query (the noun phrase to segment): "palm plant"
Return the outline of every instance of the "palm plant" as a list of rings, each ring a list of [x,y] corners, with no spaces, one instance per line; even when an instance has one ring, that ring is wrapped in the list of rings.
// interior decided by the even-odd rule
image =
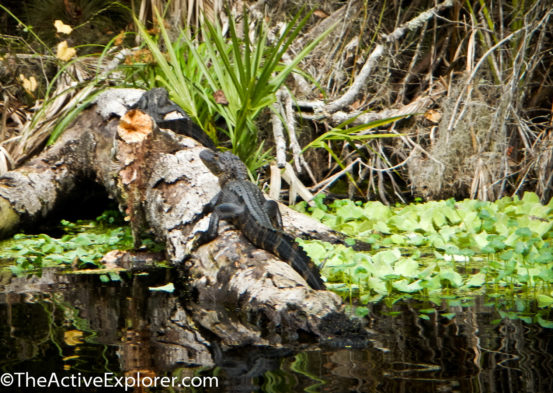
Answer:
[[[204,41],[192,39],[186,31],[181,31],[178,40],[172,41],[162,22],[158,23],[162,42],[150,35],[138,21],[139,32],[156,62],[154,84],[166,87],[174,101],[182,107],[214,139],[217,124],[224,123],[224,127],[219,128],[229,139],[232,151],[240,157],[252,172],[266,162],[268,154],[259,142],[259,129],[256,121],[260,113],[275,102],[278,89],[282,87],[290,73],[295,71],[299,63],[333,28],[327,30],[309,44],[291,61],[286,64],[281,60],[306,23],[310,14],[303,16],[297,14],[271,45],[268,31],[263,21],[255,23],[251,31],[248,13],[244,12],[242,21],[243,31],[238,30],[233,18],[229,14],[229,38],[225,37],[219,24],[206,22],[200,31]],[[161,52],[160,43],[165,46],[167,53]]]

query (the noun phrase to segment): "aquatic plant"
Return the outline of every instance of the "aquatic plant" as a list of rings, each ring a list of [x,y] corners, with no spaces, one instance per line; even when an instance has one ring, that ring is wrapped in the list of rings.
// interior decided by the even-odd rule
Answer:
[[[44,234],[31,235],[27,234],[17,234],[11,239],[0,242],[0,254],[4,260],[12,261],[10,268],[14,274],[37,271],[43,267],[64,266],[84,267],[82,266],[99,267],[101,258],[109,251],[116,249],[127,250],[133,247],[132,235],[128,226],[122,226],[122,221],[117,219],[118,213],[108,211],[94,220],[80,220],[74,223],[64,220],[60,221],[60,228],[65,234],[58,238]]]
[[[323,267],[323,275],[327,277],[329,288],[361,304],[384,299],[394,301],[402,298],[429,299],[438,304],[445,299],[453,300],[470,299],[477,295],[485,295],[491,299],[497,298],[503,304],[520,300],[532,300],[544,313],[532,314],[543,327],[551,323],[545,319],[553,304],[553,202],[543,206],[535,193],[525,193],[523,197],[505,197],[494,202],[471,200],[456,201],[452,199],[391,207],[378,202],[359,203],[348,200],[337,200],[326,206],[319,198],[315,207],[309,208],[303,203],[296,207],[335,229],[358,239],[372,244],[372,252],[357,252],[349,247],[314,241],[300,241],[308,254]]]

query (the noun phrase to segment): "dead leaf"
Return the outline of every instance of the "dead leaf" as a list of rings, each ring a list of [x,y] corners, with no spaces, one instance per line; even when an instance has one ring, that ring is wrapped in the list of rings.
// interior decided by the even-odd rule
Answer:
[[[61,60],[64,61],[68,61],[72,58],[76,56],[76,52],[75,48],[69,47],[67,41],[62,41],[64,42],[60,42],[57,46],[57,52],[56,57]]]
[[[115,37],[114,41],[114,45],[116,46],[120,46],[123,42],[125,36],[125,32],[123,30]]]
[[[218,90],[213,94],[214,100],[215,98],[215,103],[223,105],[228,105],[229,103],[223,91],[222,90]]]
[[[431,109],[429,109],[424,113],[424,117],[431,122],[436,124],[440,122],[442,115],[441,113],[435,110]]]
[[[322,10],[318,9],[313,12],[314,15],[320,18],[326,18],[330,15],[325,12]]]
[[[73,29],[72,29],[70,25],[65,24],[60,20],[56,20],[54,23],[57,33],[65,34],[67,35],[71,33]]]
[[[350,107],[353,110],[358,110],[361,106],[362,104],[360,100],[357,100],[351,104]]]
[[[131,56],[126,56],[124,63],[127,65],[132,65],[136,63],[140,63],[153,64],[155,63],[152,53],[147,49],[141,49],[133,52]]]
[[[27,93],[32,95],[33,92],[37,89],[38,85],[38,84],[35,77],[31,76],[28,80],[23,74],[20,74],[19,79],[21,80],[23,87]]]

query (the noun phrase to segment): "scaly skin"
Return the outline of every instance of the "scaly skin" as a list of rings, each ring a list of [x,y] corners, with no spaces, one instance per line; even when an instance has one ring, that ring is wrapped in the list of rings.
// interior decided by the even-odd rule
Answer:
[[[221,190],[205,209],[206,212],[212,212],[208,230],[201,235],[201,242],[212,240],[217,234],[219,220],[223,219],[231,222],[240,229],[247,239],[256,246],[271,252],[292,266],[307,282],[313,289],[325,289],[318,268],[291,236],[282,230],[282,223],[278,206],[275,201],[267,201],[260,190],[252,183],[248,179],[247,169],[239,158],[228,152],[221,153],[209,150],[205,150],[200,153],[200,157],[204,163],[219,179]]]

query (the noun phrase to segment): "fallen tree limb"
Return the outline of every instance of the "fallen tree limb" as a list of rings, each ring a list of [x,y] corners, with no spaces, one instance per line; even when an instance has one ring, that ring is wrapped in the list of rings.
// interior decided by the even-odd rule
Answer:
[[[408,104],[398,108],[385,109],[378,112],[371,112],[361,113],[356,111],[350,112],[338,111],[328,116],[329,120],[334,124],[340,124],[355,117],[355,120],[350,123],[353,125],[357,125],[369,123],[375,121],[387,119],[394,117],[399,117],[423,113],[432,105],[434,104],[439,97],[443,96],[447,92],[443,89],[434,89],[431,94],[422,96],[419,97]],[[364,133],[373,132],[371,131],[365,131]]]
[[[340,313],[342,305],[340,298],[330,291],[313,291],[291,267],[266,251],[257,249],[232,227],[222,226],[217,239],[195,250],[191,248],[196,231],[205,229],[209,217],[202,217],[203,206],[219,191],[217,180],[202,163],[198,156],[204,147],[194,140],[158,128],[150,117],[138,110],[128,111],[121,120],[101,108],[118,108],[121,112],[126,106],[104,102],[87,109],[52,147],[26,165],[0,177],[0,219],[0,233],[5,236],[21,228],[32,227],[72,195],[87,193],[78,186],[92,180],[103,186],[108,196],[116,200],[129,216],[136,241],[146,229],[166,245],[167,258],[184,272],[186,285],[194,295],[194,301],[186,305],[193,321],[216,337],[224,347],[248,344],[279,345],[306,334],[316,337],[332,335],[327,326],[322,333],[320,324]],[[284,229],[296,235],[304,235],[340,242],[340,236],[317,222],[287,208],[283,213]],[[116,96],[99,100],[121,99]]]

